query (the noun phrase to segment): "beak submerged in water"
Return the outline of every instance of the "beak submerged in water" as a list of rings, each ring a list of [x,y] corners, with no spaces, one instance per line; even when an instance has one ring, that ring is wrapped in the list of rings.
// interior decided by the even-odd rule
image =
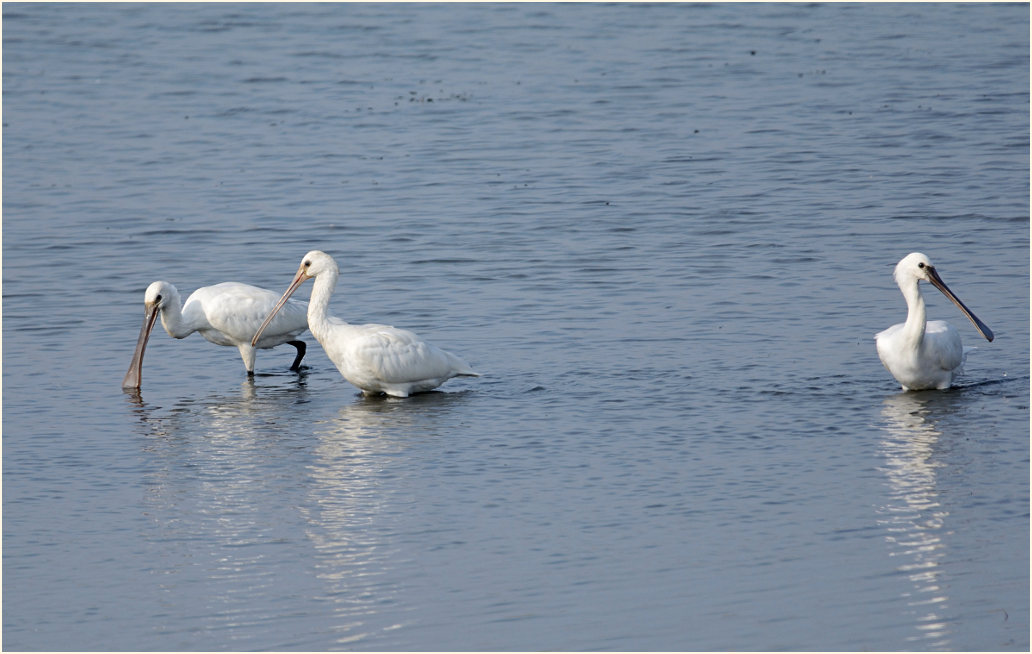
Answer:
[[[122,389],[139,389],[141,385],[143,355],[152,329],[159,313],[159,306],[155,303],[147,305],[144,319],[132,359],[122,383]]]
[[[251,341],[252,347],[256,346],[262,334],[278,312],[284,305],[290,297],[304,281],[311,277],[307,275],[303,262],[290,285],[283,295],[267,316],[255,334]]]
[[[987,341],[992,342],[994,338],[992,330],[984,323],[951,291],[938,274],[934,267],[928,265],[926,268],[929,276],[929,281],[958,307],[969,319],[974,325],[979,332]]]

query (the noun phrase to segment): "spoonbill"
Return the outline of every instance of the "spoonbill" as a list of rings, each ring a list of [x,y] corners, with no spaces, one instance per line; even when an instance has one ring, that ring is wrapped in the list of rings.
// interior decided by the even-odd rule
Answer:
[[[304,281],[315,278],[308,309],[308,327],[344,378],[367,395],[385,394],[396,397],[407,397],[411,394],[432,390],[455,376],[480,376],[461,358],[424,341],[413,332],[381,324],[352,325],[327,314],[327,307],[339,275],[339,269],[332,256],[314,249],[305,255],[291,284],[250,341],[256,343],[283,305]]]
[[[207,340],[218,345],[237,347],[249,376],[254,372],[255,348],[266,349],[285,343],[294,346],[298,351],[290,370],[298,370],[307,345],[296,338],[307,330],[306,303],[299,301],[291,301],[263,339],[252,344],[252,336],[266,314],[277,303],[277,295],[272,291],[238,282],[225,282],[197,289],[189,296],[184,306],[175,286],[165,281],[154,281],[145,292],[145,316],[131,362],[121,387],[136,389],[140,387],[144,352],[151,331],[159,312],[163,327],[169,335],[180,340],[197,331]]]
[[[981,335],[990,343],[994,338],[993,332],[947,287],[926,255],[915,252],[904,257],[895,267],[894,277],[907,303],[908,313],[906,322],[893,325],[875,336],[877,351],[884,366],[902,386],[903,390],[947,389],[961,372],[966,352],[958,332],[952,325],[944,321],[926,321],[926,307],[919,285],[919,281],[927,281],[937,288],[967,316]]]

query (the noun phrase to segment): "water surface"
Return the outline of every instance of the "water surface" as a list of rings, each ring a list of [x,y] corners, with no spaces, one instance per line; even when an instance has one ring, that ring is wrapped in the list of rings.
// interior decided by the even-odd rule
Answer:
[[[3,536],[4,646],[12,650],[1027,650],[1029,646],[1029,11],[1027,5],[724,5],[6,4],[3,9]],[[139,395],[119,389],[142,317],[143,290],[156,279],[187,292],[230,279],[284,291],[304,252],[315,247],[335,255],[344,273],[330,309],[350,321],[395,323],[461,355],[483,374],[407,400],[363,398],[341,378],[310,335],[306,371],[291,374],[292,347],[259,352],[256,378],[247,381],[236,350],[154,332]],[[915,249],[928,253],[949,285],[998,335],[986,344],[947,299],[928,289],[929,315],[951,321],[974,351],[958,389],[903,395],[874,353],[873,335],[906,315],[891,267]]]

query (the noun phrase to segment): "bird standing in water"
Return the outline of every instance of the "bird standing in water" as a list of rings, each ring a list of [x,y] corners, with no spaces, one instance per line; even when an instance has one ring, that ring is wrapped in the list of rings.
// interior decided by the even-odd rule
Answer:
[[[479,376],[465,361],[453,354],[427,343],[410,331],[379,324],[353,325],[328,315],[327,308],[339,275],[338,267],[332,256],[314,249],[305,255],[291,284],[255,334],[252,343],[258,342],[268,325],[299,286],[308,279],[315,279],[308,307],[308,327],[344,378],[367,395],[385,394],[397,397],[406,397],[412,394],[432,390],[451,378],[459,376]]]
[[[298,353],[290,369],[298,370],[307,345],[296,338],[307,330],[306,303],[295,300],[285,307],[275,323],[271,325],[263,339],[252,343],[252,338],[263,318],[277,302],[277,295],[272,291],[236,282],[226,282],[200,288],[191,294],[184,306],[175,286],[165,281],[155,281],[145,291],[145,316],[133,357],[122,384],[123,388],[138,389],[141,384],[143,356],[150,333],[159,314],[164,328],[171,337],[181,339],[197,331],[207,340],[218,345],[237,347],[249,376],[254,374],[255,348],[266,349],[285,343],[295,346]]]
[[[957,330],[945,321],[927,321],[925,302],[919,287],[921,281],[929,282],[950,299],[970,320],[981,335],[988,341],[994,340],[993,332],[961,302],[959,298],[947,287],[926,255],[919,253],[911,253],[902,259],[895,268],[894,277],[907,303],[908,311],[906,322],[893,325],[875,336],[877,350],[882,363],[905,390],[947,389],[961,372],[966,353]]]

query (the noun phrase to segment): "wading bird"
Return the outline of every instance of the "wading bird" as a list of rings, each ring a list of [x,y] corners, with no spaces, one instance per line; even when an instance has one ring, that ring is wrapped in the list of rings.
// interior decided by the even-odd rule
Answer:
[[[367,395],[385,394],[400,397],[432,390],[454,376],[479,376],[468,364],[457,356],[427,343],[410,331],[379,324],[353,325],[327,314],[327,307],[339,275],[339,269],[333,258],[321,251],[314,250],[305,255],[291,284],[256,333],[251,343],[256,343],[282,306],[305,280],[315,278],[308,309],[308,327],[344,378]]]
[[[907,303],[908,313],[906,322],[894,325],[876,335],[876,347],[882,363],[905,390],[946,389],[950,387],[955,377],[960,374],[966,353],[957,330],[945,321],[926,321],[926,307],[919,285],[920,280],[929,282],[950,299],[971,321],[982,336],[991,342],[994,337],[992,331],[961,302],[945,284],[926,255],[919,253],[911,253],[902,259],[895,268],[894,277]]]
[[[123,388],[139,389],[141,382],[143,355],[149,336],[159,313],[163,327],[170,336],[181,339],[197,331],[207,340],[218,345],[237,347],[249,376],[254,372],[255,348],[266,349],[285,343],[297,348],[297,355],[290,369],[298,370],[307,345],[296,338],[307,330],[306,303],[292,300],[269,327],[264,338],[253,343],[252,337],[266,315],[276,304],[278,298],[274,292],[242,283],[226,282],[197,289],[188,297],[185,307],[176,288],[169,282],[155,281],[145,291],[145,316],[133,357],[122,384]]]

